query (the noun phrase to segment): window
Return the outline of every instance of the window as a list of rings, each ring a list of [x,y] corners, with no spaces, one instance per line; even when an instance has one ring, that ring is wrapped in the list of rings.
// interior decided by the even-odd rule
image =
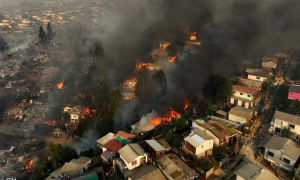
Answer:
[[[136,160],[132,162],[132,165],[134,165],[138,162]]]
[[[240,93],[240,95],[243,95],[243,93]]]
[[[209,145],[211,145],[211,142],[209,142]]]
[[[256,79],[260,79],[260,77],[256,77]]]
[[[193,149],[195,147],[191,145],[189,146]]]
[[[200,147],[203,148],[205,146],[203,145]]]
[[[162,152],[159,152],[160,157],[162,154]]]
[[[269,151],[268,152],[268,156],[274,157],[274,153]]]
[[[208,152],[211,152],[211,149],[209,149]]]
[[[289,124],[289,126],[291,129],[295,129],[295,125],[291,124]]]
[[[236,91],[233,91],[233,93],[236,93]]]
[[[288,164],[290,164],[290,160],[285,158],[283,158],[283,161]]]
[[[251,96],[252,95],[248,95],[246,96],[250,98]]]

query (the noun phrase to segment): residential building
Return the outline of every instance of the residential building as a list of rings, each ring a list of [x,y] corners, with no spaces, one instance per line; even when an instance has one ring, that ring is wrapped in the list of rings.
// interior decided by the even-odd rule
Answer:
[[[237,171],[235,172],[236,178],[236,180],[279,180],[279,178],[277,177],[271,172],[267,169],[266,169],[262,166],[257,164],[251,163],[253,162],[249,162],[246,164]]]
[[[253,116],[253,110],[248,109],[243,107],[237,106],[232,108],[231,108],[229,112],[228,120],[236,122],[240,124],[243,124],[248,122]]]
[[[149,140],[146,140],[145,143],[145,150],[150,154],[151,158],[151,159],[155,160],[160,158],[165,155],[166,149],[159,143],[155,140],[153,139]]]
[[[128,144],[122,148],[118,151],[120,155],[120,159],[123,160],[124,164],[121,164],[117,162],[117,165],[122,173],[125,169],[131,170],[147,162],[148,162],[148,155],[145,151],[140,145],[136,143],[131,143],[133,144]],[[126,166],[123,166],[124,165]]]
[[[203,131],[202,131],[199,129],[193,129],[191,133],[192,134],[190,134],[184,138],[184,141],[182,145],[182,150],[189,154],[191,154],[196,156],[199,157],[197,158],[206,157],[213,154],[212,153],[214,138]]]
[[[288,171],[292,171],[294,163],[297,161],[300,155],[300,146],[295,142],[287,138],[282,138],[284,137],[266,135],[263,139],[258,146],[260,148],[259,150],[266,160],[273,164],[282,168]]]
[[[231,79],[233,83],[238,85],[246,87],[251,89],[255,89],[259,91],[261,90],[261,87],[263,82],[255,80],[249,79],[247,79],[240,77],[235,76]]]
[[[197,128],[201,130],[202,131],[203,131],[209,135],[214,138],[214,146],[218,146],[224,144],[224,141],[226,144],[226,136],[218,130],[215,127],[208,124],[199,120],[195,120],[194,122],[193,120],[192,126],[193,128]]]
[[[90,166],[91,162],[91,158],[87,158],[87,157],[82,156],[77,159],[73,159],[69,162],[67,162],[62,166],[58,172],[60,173],[60,177],[69,176],[70,178],[75,177],[82,174],[86,171],[87,171]]]
[[[83,108],[80,106],[69,105],[63,108],[64,110],[64,112],[66,112],[70,114],[70,118],[71,122],[76,123],[80,122],[79,121],[79,119],[83,113]]]
[[[128,171],[125,172],[125,179],[128,178],[128,180],[167,180],[160,170],[160,169],[156,167],[153,165],[144,165],[135,169]]]
[[[220,110],[218,110],[215,112],[215,116],[216,116],[223,119],[227,119],[228,117],[228,113],[224,111]]]
[[[122,92],[121,95],[122,93],[123,100],[131,100],[135,99],[135,94],[131,92]]]
[[[276,110],[272,120],[271,123],[271,125],[269,131],[273,133],[280,134],[283,128],[286,127],[290,128],[291,131],[295,134],[294,137],[298,138],[298,137],[300,134],[300,117],[298,116],[283,112]]]
[[[102,146],[111,140],[114,139],[115,134],[110,132],[110,133],[107,134],[101,138],[97,140],[97,145],[98,147],[102,148]]]
[[[104,162],[106,163],[111,162],[113,157],[115,154],[115,153],[109,150],[107,150],[101,154],[101,156]]]
[[[212,120],[211,120],[206,123],[214,127],[223,134],[225,135],[225,139],[227,141],[223,143],[229,145],[231,144],[239,138],[239,134],[235,129],[228,127],[220,122],[220,120],[216,121]]]
[[[276,69],[278,62],[278,58],[272,57],[263,57],[262,60],[262,68],[268,70]]]
[[[196,178],[200,175],[197,173],[191,168],[183,161],[174,154],[167,154],[158,160],[158,166],[166,177],[170,180],[187,180],[198,179]]]
[[[113,139],[111,140],[102,146],[102,150],[104,153],[107,149],[108,150],[114,153],[118,152],[124,145],[124,144],[116,139]]]
[[[87,172],[79,176],[72,178],[72,180],[98,180],[98,175],[96,171],[94,169],[93,171]]]
[[[168,142],[163,139],[158,142],[167,150],[165,151],[170,151],[171,149],[171,147]]]
[[[289,91],[288,98],[294,100],[300,100],[300,86],[298,85],[290,85],[289,89],[287,90]]]
[[[247,68],[245,72],[247,73],[247,78],[250,79],[260,81],[262,82],[265,81],[271,77],[271,72],[268,72],[264,70],[260,69],[253,69]]]
[[[242,63],[237,66],[237,70],[238,68],[239,72],[242,72],[246,70],[244,69],[251,68],[255,65],[254,64],[253,61],[248,60],[244,60]]]
[[[135,135],[119,130],[114,137],[115,138],[122,142],[122,143],[126,145],[127,144],[130,142],[132,142],[134,137],[135,137]]]
[[[255,102],[258,98],[259,97],[258,90],[249,88],[242,86],[238,85],[234,85],[232,86],[233,90],[233,94],[230,98],[230,103],[235,105],[238,106],[244,107],[249,109],[253,107],[255,103]]]

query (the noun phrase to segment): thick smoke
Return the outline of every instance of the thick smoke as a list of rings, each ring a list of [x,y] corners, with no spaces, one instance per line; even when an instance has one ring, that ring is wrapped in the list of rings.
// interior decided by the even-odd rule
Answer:
[[[96,141],[98,138],[98,134],[93,130],[89,130],[85,132],[84,133],[82,139],[80,143],[75,144],[74,148],[75,148],[78,154],[80,154],[81,151],[89,150],[91,148],[95,148],[96,146]]]

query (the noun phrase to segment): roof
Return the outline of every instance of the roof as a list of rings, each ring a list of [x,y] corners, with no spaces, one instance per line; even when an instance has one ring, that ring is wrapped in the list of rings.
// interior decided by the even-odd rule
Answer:
[[[224,125],[218,121],[215,121],[211,120],[207,122],[208,124],[213,126],[222,133],[226,136],[231,136],[235,134],[237,134],[237,132],[233,130],[234,129],[228,127]]]
[[[160,141],[160,142],[165,149],[167,150],[171,148],[171,147],[168,143],[167,141],[163,140]]]
[[[164,156],[158,160],[158,162],[160,169],[161,169],[170,176],[174,179],[184,179],[184,174],[183,172],[178,169],[180,169],[177,164],[170,159],[166,154],[165,156]],[[185,179],[187,179],[186,177]]]
[[[156,141],[157,140],[151,139],[153,140],[146,140],[146,142],[150,147],[156,151],[161,151],[166,150],[163,146]]]
[[[272,57],[263,57],[262,60],[262,62],[270,62],[271,61],[277,64],[278,62],[278,58]]]
[[[103,145],[105,144],[114,138],[115,134],[110,132],[110,133],[107,134],[101,138],[97,140],[97,143]]]
[[[294,160],[297,160],[299,158],[300,154],[300,146],[296,143],[291,140],[292,139],[287,139],[287,140],[283,146],[283,152],[281,152]]]
[[[153,165],[145,165],[138,167],[132,170],[128,171],[125,172],[126,176],[133,180],[154,180],[152,179],[159,180],[166,180],[166,179],[162,173],[159,168],[158,168]]]
[[[123,143],[117,140],[117,139],[113,139],[111,140],[102,146],[107,149],[108,149],[114,153],[119,152],[117,151],[123,147]]]
[[[50,179],[49,180],[54,178],[58,178],[60,175],[59,170],[61,169],[59,168],[57,169],[50,174],[47,178],[44,179],[46,180]]]
[[[59,172],[67,175],[74,176],[79,175],[81,169],[90,161],[91,161],[91,158],[86,158],[88,157],[81,156],[81,157],[77,159],[73,159],[69,162],[66,162],[59,171]]]
[[[253,113],[253,110],[238,106],[236,106],[232,108],[231,109],[229,112],[229,114],[234,115],[245,118],[248,118],[251,113]]]
[[[180,169],[184,171],[185,175],[188,176],[189,179],[194,179],[194,177],[196,177],[200,175],[193,170],[195,169],[193,169],[187,165],[184,161],[174,154],[172,153],[170,154],[165,155],[168,156]]]
[[[109,160],[109,158],[110,158],[116,153],[111,152],[113,151],[107,150],[100,155],[107,160]]]
[[[227,112],[220,110],[218,110],[214,113],[219,114],[225,116],[227,116]]]
[[[244,86],[237,85],[233,85],[232,87],[234,91],[237,91],[245,93],[252,95],[255,95],[258,91],[256,89],[252,89]]]
[[[249,74],[250,75],[255,75],[256,76],[269,78],[270,76],[270,74],[268,72],[261,69],[255,69],[247,68],[245,72]]]
[[[124,138],[130,140],[134,138],[134,136],[126,132],[120,130],[117,132],[118,133],[114,135],[114,137],[118,137],[119,136]]]
[[[247,79],[239,77],[236,78],[239,85],[241,85],[241,84],[249,88],[253,88],[255,87],[257,89],[262,86],[262,82],[260,81],[253,80],[251,79]]]
[[[277,177],[272,173],[268,170],[261,166],[253,163],[251,162],[248,163],[242,167],[237,171],[234,173],[237,175],[243,178],[243,179],[250,180],[264,180],[268,179],[277,180],[280,179]]]
[[[283,112],[276,110],[274,115],[273,118],[282,120],[283,121],[284,121],[294,124],[300,125],[300,117],[298,116]]]
[[[289,92],[293,92],[300,93],[300,86],[298,85],[290,85],[288,90]]]
[[[193,145],[194,147],[198,147],[199,146],[207,140],[209,140],[214,139],[214,138],[210,136],[203,131],[202,131],[199,129],[193,129],[191,134],[183,139],[185,139],[185,141],[186,141]]]
[[[132,143],[134,144],[128,144],[122,148],[118,151],[119,153],[122,157],[128,164],[135,160],[137,157],[142,156],[146,153],[145,152],[143,148],[138,144],[136,143]]]
[[[198,125],[206,129],[212,133],[218,138],[221,139],[225,138],[225,135],[215,128],[215,127],[208,124],[204,122],[198,121],[200,120],[195,120],[194,122]]]
[[[98,180],[98,176],[96,171],[94,170],[95,171],[90,171],[83,174],[78,177],[72,178],[72,180]]]

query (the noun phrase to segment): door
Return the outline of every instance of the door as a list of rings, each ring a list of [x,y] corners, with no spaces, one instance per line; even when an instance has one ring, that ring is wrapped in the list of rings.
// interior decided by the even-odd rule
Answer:
[[[238,104],[238,100],[236,99],[234,99],[234,105],[237,105]]]
[[[242,101],[242,105],[240,106],[245,107],[245,103],[246,102]]]
[[[205,151],[205,157],[207,157],[207,151]]]
[[[144,163],[144,159],[145,157],[141,158],[140,159],[140,165]]]

